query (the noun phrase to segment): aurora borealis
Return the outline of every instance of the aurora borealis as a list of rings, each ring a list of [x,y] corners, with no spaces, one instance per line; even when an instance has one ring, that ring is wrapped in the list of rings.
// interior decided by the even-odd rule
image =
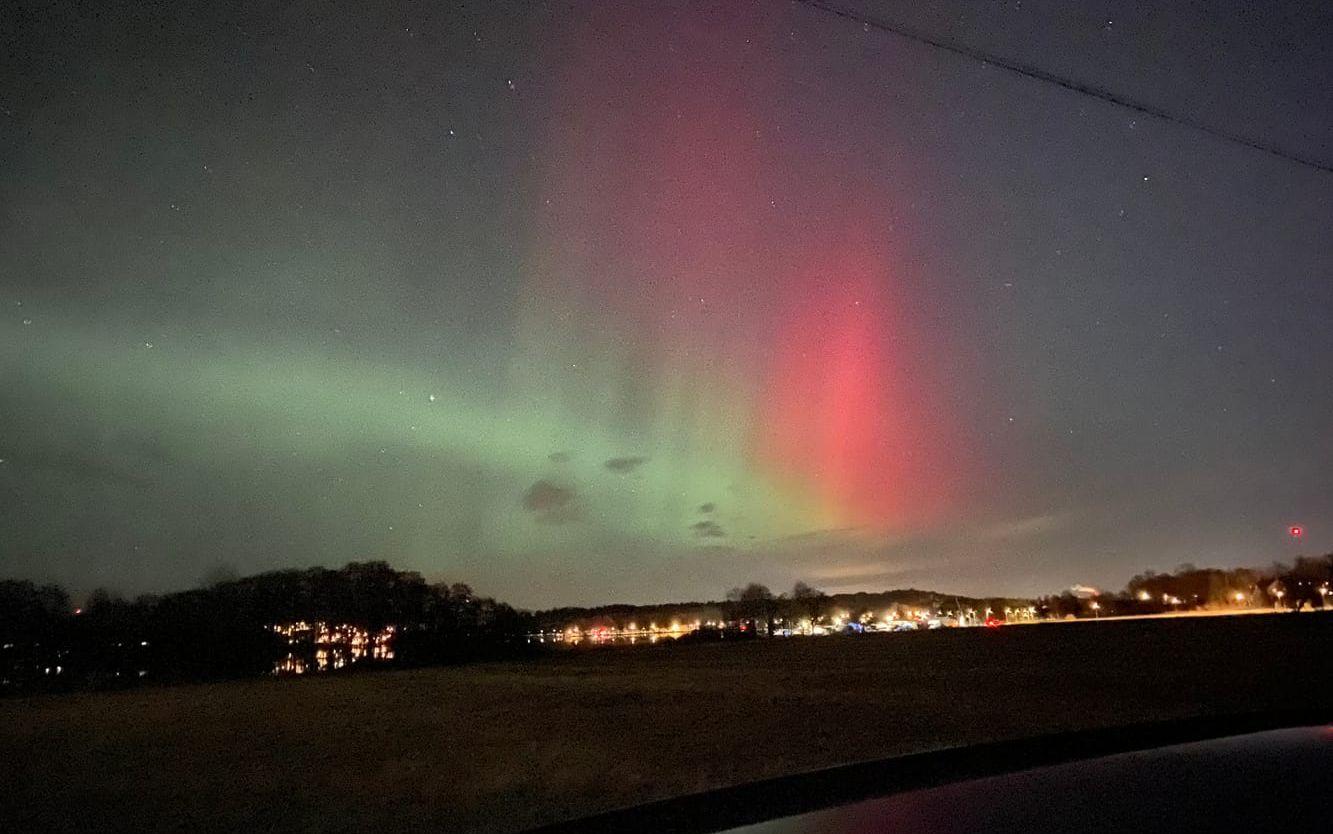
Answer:
[[[190,586],[219,564],[244,572],[373,558],[462,582],[523,605],[708,598],[750,578],[785,588],[799,578],[836,590],[914,585],[971,593],[1035,593],[1079,582],[1115,584],[1141,568],[1287,558],[1281,531],[1300,520],[1313,550],[1333,544],[1333,284],[1329,177],[856,26],[795,4],[464,4],[458,8],[284,6],[277,9],[23,7],[7,35],[0,266],[0,573],[136,592]],[[916,11],[915,26],[939,25],[1198,112],[1193,115],[1271,132],[1315,155],[1331,156],[1329,114],[1302,105],[1302,84],[1330,80],[1309,22],[1293,17],[1256,34],[1228,16],[1163,57],[1150,18],[1116,23],[1038,3],[1028,19],[996,6],[961,4],[954,25]],[[1238,40],[1261,69],[1218,69],[1211,38]]]

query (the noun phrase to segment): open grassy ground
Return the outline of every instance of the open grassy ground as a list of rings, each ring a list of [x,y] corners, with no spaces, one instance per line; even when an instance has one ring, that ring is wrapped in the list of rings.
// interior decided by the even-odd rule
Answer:
[[[1333,651],[1333,614],[1088,623],[576,652],[529,663],[139,690],[119,693],[0,701],[0,830],[95,829],[505,831],[737,782],[908,752],[1063,730],[1211,713],[1333,705],[1327,678]]]

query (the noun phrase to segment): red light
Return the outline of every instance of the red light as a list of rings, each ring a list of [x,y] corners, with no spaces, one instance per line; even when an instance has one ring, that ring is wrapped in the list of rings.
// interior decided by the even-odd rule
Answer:
[[[1299,539],[1303,537],[1304,531],[1302,527],[1298,525],[1294,525],[1289,528],[1289,535],[1293,538]]]

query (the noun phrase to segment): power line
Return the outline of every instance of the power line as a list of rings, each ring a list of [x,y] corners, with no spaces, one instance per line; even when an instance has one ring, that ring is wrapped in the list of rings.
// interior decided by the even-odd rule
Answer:
[[[1333,174],[1333,166],[1224,129],[1212,126],[1124,96],[1101,87],[1088,84],[1031,66],[1014,62],[974,48],[949,42],[925,33],[880,21],[821,0],[795,0],[803,5],[929,46],[1000,68],[1025,77],[1057,85],[1065,89],[1201,132],[1222,140],[1248,148],[1268,153],[1284,160]]]

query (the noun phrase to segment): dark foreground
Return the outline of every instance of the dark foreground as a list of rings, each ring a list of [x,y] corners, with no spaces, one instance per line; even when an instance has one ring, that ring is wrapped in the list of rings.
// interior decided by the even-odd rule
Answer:
[[[1209,714],[1330,708],[1333,694],[1324,682],[1333,644],[1333,615],[1307,614],[1068,624],[582,652],[526,663],[286,681],[275,680],[0,702],[0,829],[409,830],[509,831],[690,792],[884,756],[1048,733]]]
[[[1327,799],[1333,792],[1333,727],[1320,725],[1291,728],[1163,747],[1011,773],[898,794],[730,830],[725,834],[894,834],[907,831],[929,834],[1021,834],[1063,828],[1072,821],[1080,834],[1124,832],[1176,834],[1186,831],[1286,831],[1322,828],[1317,820],[1327,818]]]

